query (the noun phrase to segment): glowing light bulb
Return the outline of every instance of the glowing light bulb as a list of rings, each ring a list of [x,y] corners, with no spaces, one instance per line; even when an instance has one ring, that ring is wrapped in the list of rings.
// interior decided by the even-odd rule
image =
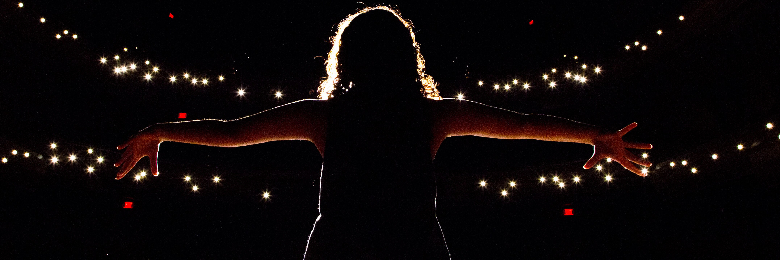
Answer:
[[[612,161],[612,159],[611,158],[607,158],[606,161],[606,162],[611,163]]]
[[[189,176],[185,176],[184,179],[185,182],[187,182],[191,181],[191,177]]]
[[[549,79],[548,78],[548,75],[547,74],[543,74],[542,78],[545,80]]]
[[[482,81],[478,81],[478,85],[481,86],[483,86],[484,82]]]
[[[685,160],[684,160],[680,162],[682,163],[681,164],[684,166],[685,166],[689,163]]]
[[[566,72],[565,75],[566,78],[570,78],[572,76],[570,72]]]
[[[197,79],[195,78],[193,78],[191,82],[193,85],[197,84]]]
[[[56,164],[59,160],[56,156],[52,156],[50,160],[52,164]]]
[[[221,74],[218,78],[219,81],[224,81],[224,76],[221,76]]]
[[[2,159],[2,163],[7,163],[8,161],[8,159],[4,157]]]
[[[206,78],[202,79],[201,81],[203,85],[207,85],[208,83],[208,79],[204,79]]]
[[[501,87],[497,84],[495,84],[494,87],[495,90],[497,90]]]
[[[507,84],[504,86],[505,90],[509,90],[510,89],[510,85]]]
[[[774,127],[772,123],[767,123],[766,126],[767,129],[773,129],[773,127]]]
[[[586,69],[587,67],[586,63],[585,65],[584,63],[582,66],[583,69]]]
[[[516,79],[514,79],[513,82],[514,85],[517,85],[518,84],[518,80]]]
[[[546,181],[546,178],[544,177],[540,177],[539,180],[542,184],[543,183]]]
[[[21,2],[19,2],[18,5],[19,8],[23,8],[24,4]]]
[[[46,21],[46,19],[42,17],[41,19],[40,17],[40,22],[43,23],[47,22]]]
[[[193,185],[192,188],[193,191],[196,192],[197,192],[199,188],[198,187],[197,185]]]
[[[135,175],[134,178],[136,181],[140,181],[142,177],[139,175]]]
[[[711,157],[713,160],[717,160],[718,159],[718,155],[716,154],[712,154]]]
[[[523,88],[527,90],[528,89],[530,88],[530,84],[528,83],[524,83],[523,86]]]
[[[133,70],[135,70],[137,66],[133,63],[133,64],[130,65],[130,69]]]
[[[123,48],[123,49],[126,53],[128,50],[127,48]]]
[[[220,179],[221,180],[219,176],[214,176],[213,178],[213,182],[215,183],[219,183]]]
[[[172,76],[169,78],[170,82],[174,83],[176,81],[176,77],[174,76]]]
[[[18,153],[18,151],[16,150],[12,150],[11,154],[12,152],[12,155],[17,155]]]
[[[145,62],[146,65],[149,65],[150,63],[149,59],[148,61],[147,59]]]
[[[576,81],[580,81],[580,75],[574,75],[574,80]]]
[[[147,173],[144,171],[142,171],[138,174],[142,177],[146,177]]]
[[[502,190],[501,193],[501,195],[505,197],[508,196],[508,191],[506,190]]]
[[[153,67],[153,72],[158,72],[159,70],[159,68],[157,67]]]
[[[644,51],[648,50],[647,49],[647,46],[645,45],[644,45],[640,48]]]
[[[77,158],[76,155],[72,154],[69,156],[69,160],[72,161],[76,161]]]
[[[57,145],[56,143],[51,143],[50,146],[51,149],[56,149]]]
[[[581,83],[585,83],[587,80],[588,79],[584,76],[581,76],[579,80]]]
[[[579,183],[581,181],[580,177],[576,176],[573,178],[573,180],[575,183]]]
[[[238,95],[239,96],[243,96],[245,95],[245,91],[244,89],[240,89],[237,91]]]
[[[66,35],[70,33],[69,32],[68,30],[64,30],[63,33],[64,34]]]
[[[642,158],[646,158],[645,159],[649,157],[650,156],[646,153],[643,153],[642,156]]]
[[[280,98],[284,95],[279,91],[278,90],[275,94],[276,99],[277,98]]]
[[[121,68],[120,66],[120,71],[123,73],[128,71],[126,70],[128,70],[126,66],[122,66]]]
[[[637,42],[636,40],[634,43],[635,46],[638,46],[639,44],[638,40]]]
[[[264,200],[265,198],[266,200],[270,198],[270,196],[271,196],[269,192],[266,191],[266,193],[265,191],[262,195]]]
[[[483,180],[479,182],[479,185],[482,187],[486,187],[487,183],[487,182]]]
[[[625,48],[626,50],[630,50],[630,46],[628,45],[626,45]]]
[[[188,79],[190,75],[187,73],[186,73],[182,76],[186,79],[187,77]]]
[[[559,182],[560,180],[558,176],[554,176],[553,178],[553,182]]]
[[[659,29],[657,32],[658,35],[661,35],[663,33],[662,30]]]
[[[601,171],[603,168],[603,166],[599,165],[597,165],[596,168],[597,171]]]
[[[600,67],[596,67],[594,70],[595,73],[599,74],[601,72],[601,68]]]
[[[29,152],[25,152],[24,154],[24,158],[25,156],[26,158],[30,156],[30,153]]]
[[[685,20],[684,19],[684,15],[683,17],[682,15],[677,18],[681,21]]]
[[[459,100],[463,100],[464,99],[464,95],[461,93],[460,92],[457,96],[458,101]]]
[[[549,85],[551,87],[549,88],[554,88],[556,86],[556,82],[555,81],[551,81]]]
[[[611,175],[607,175],[606,174],[605,179],[607,182],[611,182],[612,178],[612,177]]]
[[[559,182],[558,185],[560,188],[564,188],[565,186],[566,185],[562,182]]]
[[[108,60],[104,57],[101,57],[100,59],[100,63],[104,63],[104,65],[107,61]]]
[[[578,60],[578,56],[574,56],[575,61],[577,58]]]
[[[691,168],[691,172],[693,173],[697,173],[698,172],[697,168]]]
[[[558,70],[554,68],[551,70],[552,73],[556,73],[557,71]]]
[[[644,169],[641,169],[641,173],[645,176],[649,175],[648,174],[648,171],[650,171],[646,168],[642,168]]]
[[[144,77],[147,81],[151,80],[152,76],[152,75],[147,73],[147,74],[144,75]]]
[[[119,55],[115,55],[114,58],[115,60],[119,60],[120,59]]]
[[[103,163],[104,162],[104,158],[102,157],[98,157],[97,160],[98,163]]]
[[[516,187],[516,182],[512,181],[509,182],[510,187]]]
[[[743,150],[744,146],[741,144],[740,143],[737,147],[738,150]]]
[[[93,173],[95,169],[93,168],[95,167],[90,166],[87,168],[87,172],[89,173]]]
[[[671,162],[669,163],[670,167],[675,167],[676,163],[675,162]]]
[[[56,39],[60,39],[62,36],[60,34],[56,34],[55,37]]]
[[[78,35],[74,34],[73,36],[72,34],[72,37],[74,40],[78,38]]]

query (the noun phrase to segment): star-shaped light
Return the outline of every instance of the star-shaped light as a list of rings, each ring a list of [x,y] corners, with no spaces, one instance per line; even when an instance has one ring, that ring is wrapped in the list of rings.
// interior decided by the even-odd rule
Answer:
[[[271,196],[269,192],[266,191],[266,193],[265,191],[262,195],[264,200],[265,198],[266,200],[270,198],[270,196]]]
[[[478,81],[478,85],[481,86],[485,83],[482,81]]]
[[[185,176],[184,179],[185,182],[187,182],[191,181],[191,177],[189,176]]]
[[[460,92],[457,96],[457,99],[460,100],[464,100],[464,95],[461,93]]]
[[[646,153],[643,153],[642,156],[642,158],[646,158],[645,159],[649,157],[650,156]]]
[[[612,178],[612,176],[610,175],[606,175],[605,177],[605,181],[610,182],[611,182]]]
[[[146,65],[149,65],[150,63],[149,59],[148,61],[147,59],[145,62]]]
[[[594,70],[595,73],[598,74],[601,72],[601,68],[600,67],[596,67]]]
[[[29,152],[25,152],[24,154],[24,158],[25,156],[26,158],[30,156],[30,153]]]
[[[564,182],[559,182],[558,185],[560,188],[564,188],[565,186]]]
[[[119,55],[115,55],[114,58],[115,60],[119,60],[120,58],[120,56]]]
[[[516,187],[516,182],[514,181],[510,181],[509,183],[510,187]]]
[[[56,149],[57,145],[56,143],[51,143],[50,146],[51,149]]]
[[[72,162],[77,160],[77,159],[76,155],[72,154],[69,156],[69,160]]]
[[[508,196],[508,191],[506,190],[502,190],[501,193],[501,195],[505,197]]]
[[[716,154],[712,154],[711,157],[713,160],[717,160],[718,159],[718,155]]]
[[[516,79],[514,79],[513,82],[514,85],[517,85],[518,84],[518,80]]]
[[[193,191],[196,192],[197,192],[199,188],[198,187],[197,185],[193,185],[192,188]]]
[[[659,29],[656,33],[659,35],[661,35],[663,33],[662,30]]]
[[[78,35],[74,34],[73,36],[72,34],[72,37],[74,40],[78,38]]]
[[[528,89],[530,88],[530,84],[528,83],[524,83],[523,86],[523,88],[527,90]]]
[[[55,37],[56,39],[60,39],[62,36],[60,34],[56,34]]]
[[[604,167],[600,165],[596,165],[596,169],[597,171],[601,171],[603,168]]]
[[[495,84],[494,87],[495,90],[497,90],[501,87],[497,84]]]
[[[587,80],[588,79],[584,76],[580,76],[579,80],[581,84],[582,83],[585,83]]]
[[[159,68],[157,67],[153,67],[153,72],[158,72],[159,70]]]
[[[487,183],[486,181],[482,180],[479,182],[479,185],[482,187],[486,187]]]
[[[219,81],[224,81],[224,76],[220,75],[218,78]]]
[[[12,155],[17,155],[18,153],[18,151],[16,150],[12,150],[11,154],[12,152]]]
[[[204,79],[206,78],[202,79],[201,81],[203,85],[207,85],[208,83],[208,79]]]
[[[509,84],[507,84],[504,86],[505,90],[509,90],[511,88]]]
[[[554,176],[553,178],[553,182],[559,182],[560,180],[558,176]]]
[[[611,163],[612,161],[612,159],[610,158],[606,158],[606,162]]]
[[[546,181],[546,178],[544,177],[540,177],[539,180],[542,184],[543,183]]]
[[[278,90],[275,94],[276,99],[277,98],[280,98],[284,95],[279,91]]]
[[[56,164],[59,160],[56,156],[52,156],[50,160],[52,164]]]
[[[647,49],[647,46],[645,45],[644,45],[640,48],[644,51],[648,50]]]
[[[150,81],[152,77],[152,75],[147,73],[147,74],[144,75],[144,79],[148,81]]]
[[[573,75],[569,72],[566,72],[565,75],[566,78],[569,78]]]
[[[95,169],[93,168],[95,167],[90,166],[86,169],[88,173],[93,173]]]
[[[772,123],[767,123],[766,126],[767,129],[773,129],[773,127],[774,127]]]
[[[586,63],[585,65],[584,63],[581,67],[584,69],[588,68],[587,67]]]
[[[669,165],[671,167],[675,167],[676,165],[676,163],[674,162],[670,162]]]
[[[191,82],[193,85],[197,84],[198,80],[195,78],[193,78]]]
[[[741,144],[740,143],[737,147],[738,150],[743,150],[744,146]]]
[[[646,168],[642,168],[644,169],[641,169],[641,173],[646,176],[648,175],[648,171],[650,171]]]
[[[140,181],[142,177],[141,175],[135,175],[134,178],[136,181]]]
[[[689,163],[685,160],[684,160],[680,163],[684,166],[685,166]]]
[[[215,183],[219,183],[220,179],[221,180],[219,176],[214,176],[213,178],[213,182]]]
[[[190,75],[187,73],[186,73],[182,76],[186,79],[187,77],[188,79]]]
[[[576,176],[574,176],[573,180],[575,183],[579,183],[581,181],[580,177]]]
[[[695,174],[696,173],[698,172],[697,168],[691,168],[691,172]]]
[[[637,42],[636,40],[634,43],[635,46],[638,46],[639,44],[638,40]]]
[[[239,97],[240,96],[244,96],[246,93],[244,89],[238,89],[237,93]]]
[[[130,68],[131,70],[135,70],[137,68],[136,64],[132,63],[130,66]]]
[[[41,16],[40,21],[41,23],[45,23],[46,21],[46,19],[42,17]]]
[[[550,88],[554,88],[556,86],[556,82],[555,81],[551,81],[549,84]]]
[[[172,81],[172,83],[176,81],[176,77],[175,76],[171,76],[169,79],[171,83]]]
[[[24,4],[21,2],[19,2],[18,5],[19,8],[23,8]]]
[[[557,71],[556,67],[555,69],[554,67],[551,71],[552,73],[556,73]]]
[[[630,50],[630,46],[628,45],[626,45],[625,48],[626,50]]]
[[[104,162],[104,158],[102,157],[98,157],[97,160],[98,163],[103,163]]]

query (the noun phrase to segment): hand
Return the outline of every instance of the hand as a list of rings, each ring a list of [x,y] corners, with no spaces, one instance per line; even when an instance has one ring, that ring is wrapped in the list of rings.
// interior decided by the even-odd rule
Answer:
[[[626,169],[640,176],[647,176],[633,163],[646,167],[653,165],[650,162],[646,161],[626,150],[626,148],[639,149],[651,149],[653,145],[645,143],[631,143],[623,141],[622,137],[631,130],[637,126],[637,122],[635,122],[614,133],[606,134],[602,134],[596,137],[594,143],[594,154],[586,163],[583,167],[585,169],[589,169],[592,167],[602,159],[609,158],[618,162]]]
[[[113,165],[120,168],[116,178],[118,180],[124,177],[136,164],[141,158],[148,156],[150,160],[151,171],[155,177],[159,174],[157,162],[159,147],[159,145],[162,141],[156,132],[151,127],[142,131],[123,144],[117,147],[118,151],[127,148],[122,155],[119,161]]]

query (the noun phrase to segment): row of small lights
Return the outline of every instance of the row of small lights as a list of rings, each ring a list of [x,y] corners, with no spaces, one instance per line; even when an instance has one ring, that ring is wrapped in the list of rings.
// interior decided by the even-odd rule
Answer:
[[[630,49],[632,48],[630,44],[628,44],[624,47],[626,51],[632,50]],[[647,45],[642,45],[641,48],[642,51],[646,51],[648,49]],[[663,31],[660,29],[656,31],[656,34],[660,36],[661,35],[663,34]],[[639,41],[635,41],[633,44],[633,45],[638,47],[639,49],[640,42]],[[686,18],[684,16],[680,15],[678,18],[678,20],[682,21]]]

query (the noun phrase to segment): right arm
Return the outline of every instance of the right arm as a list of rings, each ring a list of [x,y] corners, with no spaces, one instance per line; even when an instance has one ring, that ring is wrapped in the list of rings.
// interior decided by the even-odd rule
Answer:
[[[233,120],[216,120],[210,119],[156,124],[146,128],[117,148],[127,149],[115,166],[120,168],[116,179],[120,179],[130,171],[140,159],[146,156],[150,158],[151,171],[155,176],[159,173],[157,167],[157,154],[160,143],[167,141],[223,147],[236,147],[280,140],[307,140],[313,142],[322,155],[323,154],[325,137],[327,102],[318,100],[301,100],[260,112],[256,114]]]

